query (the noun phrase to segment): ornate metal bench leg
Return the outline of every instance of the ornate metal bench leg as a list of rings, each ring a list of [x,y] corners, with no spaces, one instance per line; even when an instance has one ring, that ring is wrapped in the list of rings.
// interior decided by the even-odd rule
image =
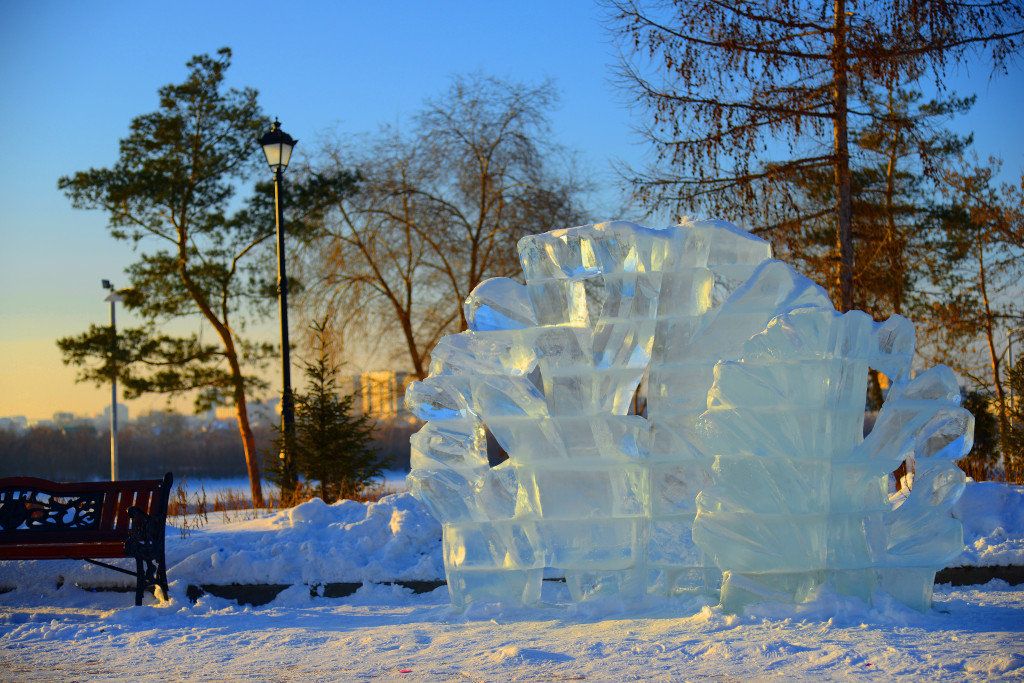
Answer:
[[[147,585],[159,585],[167,595],[167,582],[163,548],[162,529],[159,529],[157,520],[134,506],[127,511],[131,520],[129,538],[125,544],[126,554],[135,558],[137,579],[136,604],[141,606],[142,594]]]
[[[166,564],[162,553],[157,565],[156,581],[163,593],[164,600],[168,600],[170,598],[166,570]]]
[[[146,578],[142,558],[138,556],[135,557],[136,567],[136,572],[137,580],[135,594],[135,606],[141,606],[142,604],[144,591],[146,586]]]

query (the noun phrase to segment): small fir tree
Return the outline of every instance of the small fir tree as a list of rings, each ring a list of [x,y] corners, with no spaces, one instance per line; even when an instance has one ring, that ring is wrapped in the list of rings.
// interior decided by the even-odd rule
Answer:
[[[268,474],[282,489],[282,498],[297,491],[299,484],[291,473],[296,472],[319,497],[328,502],[339,499],[357,497],[376,480],[382,477],[382,463],[371,443],[376,424],[369,415],[352,415],[356,394],[340,396],[337,385],[338,367],[331,364],[326,338],[327,320],[320,320],[311,325],[315,359],[303,362],[307,383],[307,392],[295,394],[295,427],[291,442],[286,444],[280,431],[267,463]]]

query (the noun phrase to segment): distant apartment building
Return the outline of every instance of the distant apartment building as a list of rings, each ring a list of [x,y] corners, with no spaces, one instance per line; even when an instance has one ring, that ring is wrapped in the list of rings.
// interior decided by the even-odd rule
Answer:
[[[127,423],[130,419],[129,407],[121,403],[117,404],[117,418],[119,425]],[[104,409],[101,419],[105,421],[105,423],[109,425],[111,414],[111,407],[107,405]]]
[[[71,412],[55,412],[52,417],[52,423],[58,427],[64,427],[73,425],[77,420],[76,416]]]
[[[97,414],[88,420],[95,428],[102,431],[110,429],[111,410],[111,406],[106,406],[101,414]],[[122,403],[118,403],[117,408],[117,413],[118,427],[120,428],[128,425],[130,418],[129,408]]]
[[[27,429],[28,421],[26,417],[21,415],[0,417],[0,431],[13,431],[11,432],[19,433]]]
[[[396,371],[375,371],[337,377],[338,396],[355,395],[353,407],[355,413],[371,415],[374,419],[388,421],[411,416],[404,404],[405,389],[415,378],[411,373]],[[275,425],[280,423],[280,397],[276,397],[261,401],[247,402],[247,410],[251,425],[270,424]],[[235,406],[219,406],[207,419],[209,428],[225,428],[238,426]]]
[[[357,397],[354,405],[357,411],[379,419],[388,420],[405,417],[409,415],[404,403],[405,388],[416,378],[408,372],[396,371],[373,371],[350,376],[340,392],[341,394],[354,393]]]

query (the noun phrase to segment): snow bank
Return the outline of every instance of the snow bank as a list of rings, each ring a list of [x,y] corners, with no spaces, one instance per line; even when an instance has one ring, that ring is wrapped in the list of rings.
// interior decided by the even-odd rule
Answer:
[[[411,495],[405,493],[386,496],[376,503],[365,504],[346,500],[330,505],[315,499],[264,518],[196,531],[187,538],[168,542],[170,574],[173,578],[192,577],[193,582],[212,584],[243,583],[310,584],[332,582],[363,582],[397,580],[431,580],[443,576],[439,525]]]
[[[439,525],[410,493],[387,495],[377,502],[366,504],[347,500],[329,505],[318,499],[256,519],[225,524],[217,521],[214,513],[208,525],[190,532],[185,539],[177,528],[167,527],[166,544],[169,580],[198,584],[311,584],[335,582],[365,582],[435,580],[444,576]],[[75,583],[92,586],[133,585],[132,578],[76,561],[0,562],[0,586],[23,586],[31,584]]]
[[[377,582],[444,579],[440,525],[410,493],[388,495],[373,504],[344,501],[329,505],[318,499],[253,520],[225,523],[218,520],[219,513],[212,514],[210,523],[182,538],[179,529],[168,527],[166,537],[170,580],[193,584],[319,584],[337,582]],[[951,566],[1024,565],[1024,488],[992,482],[969,483],[953,514],[964,523],[965,552]],[[0,586],[50,590],[56,582],[92,586],[133,586],[133,579],[78,561],[7,562],[0,562]]]

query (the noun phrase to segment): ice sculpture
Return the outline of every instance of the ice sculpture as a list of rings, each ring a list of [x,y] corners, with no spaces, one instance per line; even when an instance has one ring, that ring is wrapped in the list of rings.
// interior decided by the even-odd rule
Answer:
[[[973,417],[959,406],[959,387],[951,370],[938,366],[909,380],[914,337],[912,324],[897,316],[882,324],[857,311],[841,315],[829,308],[811,307],[780,315],[745,344],[742,360],[719,362],[700,428],[704,450],[716,456],[711,485],[698,495],[693,537],[723,571],[722,605],[734,610],[749,602],[769,600],[799,601],[823,583],[869,601],[875,588],[887,591],[909,605],[924,610],[930,603],[935,571],[962,551],[962,529],[948,511],[963,490],[965,476],[954,463],[970,449]],[[874,429],[862,442],[865,391],[869,365],[894,379]],[[888,475],[907,459],[916,473],[910,495],[894,510],[887,491]]]
[[[856,584],[902,590],[907,573],[869,567],[913,566],[922,576],[941,562],[935,545],[918,546],[920,524],[934,524],[958,493],[951,470],[921,463],[949,463],[954,451],[969,446],[969,423],[949,396],[949,372],[933,371],[931,380],[906,382],[914,333],[902,317],[877,326],[861,314],[836,315],[824,291],[771,257],[767,243],[721,221],[691,221],[658,231],[625,222],[604,223],[525,237],[519,245],[526,286],[505,278],[486,281],[464,303],[470,331],[443,338],[432,352],[429,378],[408,387],[406,405],[427,424],[413,437],[410,488],[442,522],[446,573],[453,604],[484,600],[537,603],[545,569],[563,573],[575,601],[608,591],[633,597],[717,589],[724,568],[730,605],[761,593],[742,585],[787,586],[859,570],[876,578]],[[812,548],[789,564],[777,566],[757,554],[759,539],[743,536],[784,518],[790,504],[821,524],[786,518],[783,523],[811,534],[856,533],[835,526],[838,513],[862,514],[869,551],[830,564],[838,555]],[[802,459],[813,461],[817,475],[800,480],[815,487],[772,507],[776,491],[753,489],[762,497],[746,508],[744,463],[784,473]],[[898,380],[871,436],[862,443],[861,430],[868,364]],[[887,508],[886,477],[903,460],[916,457],[918,486],[898,510]],[[747,409],[773,439],[762,448],[743,441]],[[763,366],[766,378],[783,382],[773,405],[752,373]],[[509,457],[493,468],[487,461],[487,430]],[[807,341],[785,334],[791,319],[809,324]],[[857,477],[846,489],[828,477],[844,467]],[[851,492],[840,508],[831,507],[831,486]],[[943,557],[957,544],[949,517]],[[803,582],[781,575],[802,573]]]

